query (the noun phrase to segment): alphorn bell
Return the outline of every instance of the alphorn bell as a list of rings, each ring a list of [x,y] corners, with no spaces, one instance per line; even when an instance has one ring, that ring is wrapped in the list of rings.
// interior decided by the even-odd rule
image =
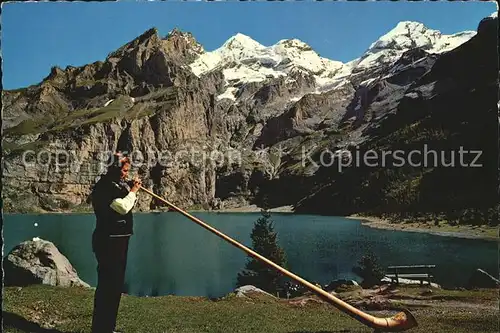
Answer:
[[[199,225],[255,258],[265,263],[290,278],[306,287],[314,293],[348,315],[352,317],[368,327],[375,329],[375,332],[401,332],[412,328],[418,325],[416,320],[409,310],[405,309],[391,317],[383,318],[373,316],[360,310],[341,300],[313,284],[281,267],[275,263],[243,245],[192,215],[181,209],[168,201],[145,188],[140,185],[140,189],[161,201]]]

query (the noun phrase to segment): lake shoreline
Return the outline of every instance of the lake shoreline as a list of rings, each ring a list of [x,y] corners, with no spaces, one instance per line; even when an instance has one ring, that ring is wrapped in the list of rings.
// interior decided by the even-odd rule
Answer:
[[[185,209],[181,207],[180,208],[188,212],[200,212],[223,213],[261,213],[262,208],[255,205],[248,205],[244,206],[236,207],[217,209]],[[77,214],[88,214],[92,215],[95,213],[92,211],[39,211],[35,212],[4,212],[4,214],[13,215],[54,215]],[[269,209],[268,211],[272,213],[293,213],[293,206],[282,206]],[[154,213],[154,214],[161,213],[172,212],[175,210],[171,209],[172,210],[159,210],[137,211],[133,214],[145,214]]]
[[[215,210],[207,211],[210,212],[223,212],[238,213],[242,213],[261,212],[262,208],[259,207],[255,205],[250,205],[246,206],[244,206]],[[293,206],[280,206],[282,207],[277,207],[269,209],[268,211],[272,213],[293,213]]]
[[[441,227],[435,226],[430,223],[407,222],[399,223],[394,223],[387,219],[378,217],[353,214],[354,215],[345,216],[345,218],[354,220],[361,221],[362,225],[372,228],[399,231],[425,233],[439,236],[481,240],[492,241],[498,241],[498,237],[491,236],[491,233],[495,232],[498,228],[482,226],[477,227],[465,226],[458,227],[446,225]]]
[[[399,223],[395,223],[380,217],[357,214],[343,216],[339,216],[347,219],[359,221],[365,226],[372,228],[399,231],[425,233],[440,236],[491,241],[499,241],[497,236],[498,228],[485,226],[452,226],[447,224],[443,224],[436,226],[432,223],[412,222],[406,221]],[[214,210],[196,209],[186,209],[187,212],[192,213],[260,213],[263,209],[255,205],[245,205],[245,206],[226,208]],[[45,212],[29,213],[4,212],[4,215],[22,215],[26,214],[43,215],[62,215],[71,214],[94,215],[94,212],[82,211],[71,212],[63,211],[59,212],[55,211],[49,211]],[[293,206],[282,206],[269,209],[269,213],[288,214],[292,214],[301,215],[293,212]],[[172,210],[151,210],[146,212],[136,212],[133,214],[156,214],[176,211]]]

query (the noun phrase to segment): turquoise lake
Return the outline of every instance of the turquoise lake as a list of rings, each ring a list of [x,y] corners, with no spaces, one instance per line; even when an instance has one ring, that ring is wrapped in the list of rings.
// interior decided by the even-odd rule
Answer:
[[[338,217],[273,213],[272,217],[280,244],[286,252],[289,270],[308,280],[326,284],[336,278],[360,279],[350,271],[360,257],[369,251],[376,254],[383,266],[392,265],[436,264],[436,282],[448,288],[463,286],[476,268],[482,268],[494,276],[498,276],[498,242],[437,236],[428,234],[375,229],[363,226],[361,222]],[[223,240],[176,212],[135,214],[134,235],[131,239],[126,277],[126,289],[129,294],[144,296],[173,294],[195,296],[220,297],[234,290],[237,274],[243,269],[247,259],[246,253]],[[94,286],[96,282],[96,262],[91,247],[91,236],[96,222],[93,214],[76,214],[14,215],[4,214],[4,256],[20,242],[37,237],[53,242],[75,267],[81,279]],[[250,235],[254,222],[260,217],[260,213],[204,213],[191,213],[246,246],[251,247]]]

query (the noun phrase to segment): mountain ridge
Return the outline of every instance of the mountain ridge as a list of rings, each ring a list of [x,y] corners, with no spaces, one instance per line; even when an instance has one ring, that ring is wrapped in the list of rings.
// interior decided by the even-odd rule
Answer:
[[[40,208],[47,210],[71,210],[83,208],[90,188],[102,171],[95,156],[99,151],[116,149],[147,152],[150,148],[162,151],[203,150],[205,146],[223,152],[234,150],[241,153],[241,163],[219,165],[184,159],[144,166],[137,170],[154,191],[185,207],[201,206],[214,209],[249,203],[274,206],[295,205],[299,212],[332,214],[401,209],[436,211],[434,207],[419,205],[418,193],[428,196],[428,179],[414,170],[400,171],[401,176],[391,175],[390,188],[374,180],[369,169],[351,172],[344,178],[331,174],[331,169],[314,166],[326,149],[333,151],[368,145],[390,147],[409,142],[401,147],[409,149],[414,139],[407,135],[416,127],[427,133],[426,123],[434,135],[455,144],[451,139],[466,132],[478,133],[478,121],[462,109],[452,116],[450,106],[461,107],[452,100],[453,91],[463,98],[464,105],[476,103],[482,116],[489,114],[481,99],[491,98],[491,77],[483,78],[485,83],[474,77],[474,72],[482,73],[484,69],[478,61],[468,64],[464,59],[477,57],[470,45],[474,45],[488,54],[482,66],[492,67],[491,52],[485,41],[491,38],[491,24],[479,24],[478,33],[449,52],[430,53],[425,43],[415,48],[402,49],[372,66],[363,67],[354,61],[325,67],[318,55],[298,40],[280,40],[277,48],[263,46],[255,57],[231,53],[240,47],[235,43],[227,56],[233,60],[197,76],[190,66],[206,53],[192,35],[174,29],[164,38],[153,28],[111,53],[105,60],[79,67],[55,68],[41,84],[20,90],[4,91],[4,171],[4,200],[7,211]],[[25,167],[22,163],[20,154],[27,149],[74,152],[76,160],[81,162],[80,172],[68,166]],[[374,198],[385,198],[388,202],[372,201],[380,206],[370,205],[357,180],[371,181]],[[154,200],[142,196],[137,209],[144,211],[161,208]],[[238,69],[251,78],[263,65],[268,72],[262,79],[245,82]],[[337,200],[327,211],[311,202],[326,203],[330,198]],[[449,67],[454,65],[454,59],[461,59],[463,66],[451,74]],[[304,53],[318,61],[300,66]],[[342,184],[343,194],[327,191],[335,184]],[[312,149],[304,164],[301,148]],[[451,194],[444,192],[445,203],[453,207]],[[486,199],[476,188],[472,186],[471,195]],[[466,195],[454,209],[462,209],[468,199]],[[226,44],[239,40],[250,42],[244,36],[240,35]],[[474,125],[457,124],[455,118]]]
[[[212,51],[201,54],[190,66],[194,73],[199,76],[212,70],[222,68],[227,81],[227,90],[219,97],[236,100],[237,86],[246,83],[263,81],[270,77],[287,76],[289,71],[306,71],[313,75],[316,82],[316,92],[325,92],[336,87],[355,72],[361,72],[393,62],[405,52],[412,48],[419,47],[433,53],[441,53],[446,52],[458,46],[475,35],[475,32],[469,31],[460,32],[452,35],[443,35],[437,30],[428,29],[422,23],[410,21],[402,21],[372,44],[368,48],[361,56],[346,63],[321,57],[307,44],[297,39],[283,39],[270,46],[264,46],[250,37],[240,33],[231,37],[218,48]],[[238,45],[236,50],[231,45]]]
[[[222,48],[233,40],[244,39],[256,45],[260,48],[269,48],[289,44],[306,49],[306,51],[312,51],[317,54],[308,44],[296,38],[280,39],[274,44],[269,46],[265,46],[252,38],[242,33],[237,33],[229,38],[218,48],[212,51],[206,51],[202,45],[198,43],[192,34],[188,31],[184,32],[178,28],[173,28],[165,37],[161,37],[158,28],[152,27],[114,51],[111,51],[106,57],[106,59],[110,58],[117,52],[125,47],[129,47],[135,43],[153,38],[159,41],[167,41],[174,36],[180,36],[185,39],[189,39],[191,43],[195,44],[194,47],[198,56],[211,53]],[[367,54],[375,45],[385,38],[394,34],[394,32],[399,30],[399,26],[408,24],[415,27],[422,27],[427,31],[433,34],[437,34],[443,38],[464,37],[460,42],[449,46],[452,48],[456,47],[468,39],[475,35],[476,31],[463,31],[449,35],[443,35],[437,30],[430,29],[421,23],[414,21],[401,21],[392,29],[380,37],[369,46],[363,54],[356,58],[344,63],[340,61],[333,59],[321,57],[321,59],[334,62],[348,67],[352,67],[354,63],[367,56]],[[89,65],[78,66],[67,65],[65,69],[85,67]],[[449,49],[444,48],[438,52],[447,52]],[[199,69],[193,72],[198,75],[201,74]],[[18,90],[24,88],[17,88],[9,90]],[[58,66],[52,66],[55,68],[62,69]],[[103,62],[100,60],[93,63]],[[406,51],[410,48],[403,48]],[[209,70],[215,69],[211,67]]]

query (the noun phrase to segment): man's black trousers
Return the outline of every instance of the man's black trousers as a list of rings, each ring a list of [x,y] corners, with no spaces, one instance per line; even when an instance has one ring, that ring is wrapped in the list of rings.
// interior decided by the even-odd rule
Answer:
[[[92,333],[112,333],[115,329],[117,316],[122,292],[124,288],[124,283],[127,259],[129,240],[129,236],[121,237],[100,237],[93,234],[93,248],[98,264],[97,268],[98,280],[94,298],[94,310],[92,324]]]

